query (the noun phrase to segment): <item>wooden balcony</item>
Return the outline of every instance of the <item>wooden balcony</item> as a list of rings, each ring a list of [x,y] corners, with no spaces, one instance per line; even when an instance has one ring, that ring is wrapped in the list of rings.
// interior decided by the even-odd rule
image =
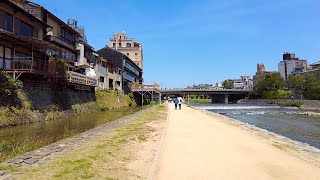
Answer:
[[[67,71],[67,80],[69,83],[76,84],[91,86],[92,86],[96,87],[97,85],[97,80],[94,78],[89,77],[83,74],[82,74],[75,72],[71,71]]]
[[[12,71],[19,72],[25,72],[42,74],[46,74],[47,70],[47,62],[37,59],[30,57],[15,57],[13,58],[7,59],[4,61],[0,61],[0,70],[3,70],[9,72],[14,72]]]

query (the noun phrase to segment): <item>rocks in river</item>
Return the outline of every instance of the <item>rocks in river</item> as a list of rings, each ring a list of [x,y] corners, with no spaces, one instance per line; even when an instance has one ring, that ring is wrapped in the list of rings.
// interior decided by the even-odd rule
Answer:
[[[299,112],[299,114],[309,116],[320,117],[320,113],[316,112]]]

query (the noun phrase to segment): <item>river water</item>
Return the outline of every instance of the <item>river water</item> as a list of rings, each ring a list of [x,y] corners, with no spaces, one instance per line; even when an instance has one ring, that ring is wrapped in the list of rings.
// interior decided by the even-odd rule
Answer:
[[[73,117],[68,117],[54,120],[50,121],[38,122],[24,125],[20,125],[15,127],[4,128],[0,129],[0,141],[8,141],[17,143],[22,142],[28,139],[32,139],[36,141],[38,139],[48,138],[52,139],[52,142],[62,139],[66,132],[66,131],[71,132],[74,134],[80,133],[93,128],[115,120],[135,112],[141,110],[141,107],[132,107],[128,108],[123,108],[119,109],[85,115]]]
[[[221,114],[226,116],[258,127],[284,136],[297,141],[303,142],[315,147],[320,148],[320,117],[313,117],[297,114],[300,111],[296,108],[290,107],[283,107],[275,105],[261,105],[239,104],[227,104],[229,105],[220,104],[196,103],[192,103],[191,105],[213,112]]]

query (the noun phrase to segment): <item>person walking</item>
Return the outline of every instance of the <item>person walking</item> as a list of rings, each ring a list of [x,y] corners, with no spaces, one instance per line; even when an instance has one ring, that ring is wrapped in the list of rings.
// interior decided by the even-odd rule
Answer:
[[[179,110],[181,110],[181,108],[183,100],[181,97],[176,98],[178,99]]]
[[[179,99],[177,98],[174,99],[175,109],[177,109],[179,103]]]

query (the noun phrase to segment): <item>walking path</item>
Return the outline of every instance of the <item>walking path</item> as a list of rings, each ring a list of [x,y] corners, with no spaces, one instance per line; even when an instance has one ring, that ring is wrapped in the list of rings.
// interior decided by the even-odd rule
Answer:
[[[211,116],[198,110],[183,106],[181,110],[174,110],[173,104],[169,104],[169,113],[167,129],[162,145],[157,167],[155,174],[155,179],[163,179],[167,180],[174,179],[268,179],[320,179],[320,168],[314,164],[303,160],[267,142],[268,140],[242,128],[223,121],[217,116]]]

